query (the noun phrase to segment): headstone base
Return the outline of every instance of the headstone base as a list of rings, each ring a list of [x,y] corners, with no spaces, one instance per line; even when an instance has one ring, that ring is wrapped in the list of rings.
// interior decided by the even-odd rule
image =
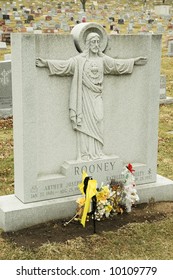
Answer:
[[[13,116],[12,109],[13,108],[8,108],[4,109],[0,109],[0,118],[5,118],[12,117]]]
[[[0,227],[6,232],[15,231],[55,219],[59,219],[71,217],[75,214],[76,204],[76,200],[80,195],[68,197],[69,198],[61,198],[44,201],[25,204],[20,201],[15,195],[9,195],[5,196],[0,196]],[[173,181],[164,177],[157,175],[157,181],[154,183],[139,185],[137,187],[138,194],[140,198],[140,203],[147,203],[151,198],[155,201],[173,201]]]
[[[79,196],[80,195],[63,198],[52,199],[39,202],[34,202],[25,204],[20,201],[15,195],[0,196],[0,227],[6,232],[12,231],[16,231],[21,229],[30,227],[39,224],[47,222],[56,219],[61,219],[70,217],[71,218],[73,214],[76,210],[76,201]]]
[[[173,97],[167,97],[164,99],[160,99],[160,104],[173,104]]]

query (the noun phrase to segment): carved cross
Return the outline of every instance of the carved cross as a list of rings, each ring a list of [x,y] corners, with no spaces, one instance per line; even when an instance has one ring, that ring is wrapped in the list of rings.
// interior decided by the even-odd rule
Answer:
[[[9,82],[9,77],[8,76],[11,71],[12,70],[7,71],[4,69],[0,75],[3,77],[0,77],[0,81],[2,84],[3,85],[7,85]]]

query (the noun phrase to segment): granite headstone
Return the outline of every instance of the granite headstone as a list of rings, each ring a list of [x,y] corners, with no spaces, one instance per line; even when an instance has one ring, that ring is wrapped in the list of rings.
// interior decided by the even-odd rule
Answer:
[[[141,201],[146,202],[152,197],[156,200],[163,199],[164,184],[167,186],[164,198],[171,197],[170,193],[173,183],[157,176],[158,119],[159,107],[161,35],[119,35],[107,35],[105,30],[101,25],[94,23],[83,23],[75,26],[71,35],[45,34],[12,34],[12,55],[13,103],[14,139],[15,195],[0,197],[0,225],[5,231],[14,230],[52,219],[70,216],[76,207],[76,200],[79,194],[78,183],[81,182],[83,169],[99,183],[107,183],[112,179],[121,180],[123,166],[129,162],[134,166],[136,180]],[[97,59],[93,61],[90,55],[96,51]],[[37,63],[41,61],[45,67],[41,68]],[[98,123],[97,130],[92,129]],[[92,120],[88,126],[87,120]],[[97,51],[100,44],[100,52]],[[95,36],[97,40],[92,40]],[[86,134],[87,129],[90,134]]]

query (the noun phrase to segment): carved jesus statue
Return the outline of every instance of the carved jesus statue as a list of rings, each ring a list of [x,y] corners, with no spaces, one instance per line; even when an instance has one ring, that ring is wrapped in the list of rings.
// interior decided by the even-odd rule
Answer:
[[[73,128],[77,133],[77,141],[78,151],[77,160],[92,160],[104,157],[103,150],[104,143],[103,134],[103,121],[104,117],[103,110],[103,101],[102,99],[104,74],[118,75],[127,74],[131,74],[135,65],[142,65],[146,64],[147,60],[145,57],[141,57],[126,59],[114,59],[104,54],[100,49],[100,35],[96,32],[92,32],[87,35],[85,47],[84,51],[80,54],[67,60],[47,60],[40,58],[36,58],[36,67],[45,67],[49,68],[51,75],[66,76],[73,76],[70,93],[69,112]]]

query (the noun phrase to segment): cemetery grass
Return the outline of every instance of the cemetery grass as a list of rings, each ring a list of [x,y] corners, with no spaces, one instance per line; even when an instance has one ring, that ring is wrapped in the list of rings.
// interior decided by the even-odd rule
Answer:
[[[84,229],[79,222],[72,222],[66,227],[63,225],[66,220],[56,220],[19,231],[6,233],[0,230],[0,260],[29,259],[59,259],[63,260],[72,259],[150,259],[173,259],[173,202],[161,202],[157,203],[152,200],[147,204],[138,204],[133,208],[131,213],[119,215],[96,223],[96,234],[93,234],[93,226],[91,218]],[[158,173],[173,180],[173,136],[170,132],[173,126],[173,104],[160,106],[159,136],[158,157]],[[0,195],[10,194],[14,192],[13,155],[13,141],[12,137],[13,129],[13,123],[11,118],[4,120],[0,120]]]

